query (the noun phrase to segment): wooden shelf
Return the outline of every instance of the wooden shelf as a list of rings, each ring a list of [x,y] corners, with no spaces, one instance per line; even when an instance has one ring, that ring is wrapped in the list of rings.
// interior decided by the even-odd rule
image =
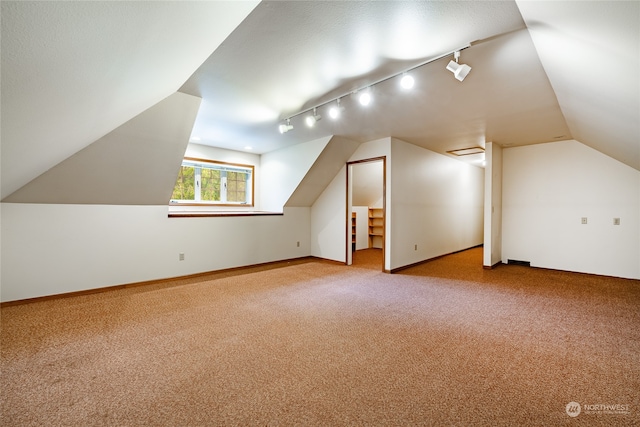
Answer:
[[[352,241],[351,239],[352,245],[352,251],[354,252],[356,249],[356,212],[352,212],[351,221]]]
[[[382,208],[368,208],[368,225],[369,247],[372,248],[382,248],[383,243],[384,239],[384,212]]]

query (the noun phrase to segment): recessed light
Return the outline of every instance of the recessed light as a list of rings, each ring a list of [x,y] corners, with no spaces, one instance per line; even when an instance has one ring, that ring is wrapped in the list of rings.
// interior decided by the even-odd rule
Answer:
[[[201,138],[197,136],[194,136],[189,140],[194,141],[200,141],[201,139]]]
[[[250,146],[245,146],[244,149],[247,150],[251,150],[254,149]]]

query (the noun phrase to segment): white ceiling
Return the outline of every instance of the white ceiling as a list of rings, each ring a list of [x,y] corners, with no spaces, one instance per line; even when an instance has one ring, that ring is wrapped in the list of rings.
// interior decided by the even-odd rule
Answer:
[[[326,117],[313,131],[303,127],[303,117],[292,120],[295,130],[281,136],[277,130],[278,121],[302,110],[394,74],[426,60],[465,46],[474,41],[526,28],[515,2],[388,2],[295,2],[262,2],[179,90],[204,98],[193,132],[204,143],[238,150],[248,145],[260,153],[331,134],[336,134],[363,141],[394,135],[416,143],[415,138],[429,138],[443,145],[442,136],[447,140],[463,138],[457,145],[476,144],[485,126],[475,113],[472,124],[443,118],[455,109],[452,119],[466,113],[458,110],[465,95],[463,88],[444,68],[450,57],[415,72],[417,84],[413,93],[398,94],[397,81],[375,86],[375,103],[366,111],[351,104],[350,98],[341,100],[347,110],[343,121],[331,122],[324,111],[318,111]],[[474,71],[464,88],[481,86],[479,73]],[[535,54],[530,40],[525,40],[530,56]],[[514,63],[525,54],[515,51]],[[475,66],[466,52],[462,59]],[[547,93],[555,101],[549,86]]]
[[[204,98],[192,134],[201,137],[199,143],[239,150],[250,144],[256,154],[334,134],[361,142],[391,136],[440,152],[490,142],[511,146],[574,138],[633,167],[640,170],[640,2],[417,1],[343,2],[315,1],[227,2],[2,2],[2,88],[2,198],[178,90]],[[412,92],[399,91],[395,78],[374,86],[374,103],[365,110],[346,96],[344,118],[332,123],[322,107],[318,112],[325,116],[313,130],[304,127],[301,116],[292,118],[295,129],[281,136],[276,129],[280,120],[470,43],[460,59],[474,68],[464,82],[458,82],[445,68],[450,56],[414,70],[417,85]]]
[[[192,135],[201,138],[200,143],[240,150],[249,145],[259,153],[333,134],[361,141],[393,136],[441,153],[458,148],[481,145],[488,141],[513,146],[575,138],[635,168],[640,168],[638,66],[639,2],[542,2],[482,1],[336,2],[316,1],[308,2],[262,2],[179,90],[204,98]],[[303,125],[304,114],[291,119],[295,129],[281,136],[276,125],[288,117],[468,44],[473,46],[462,51],[461,61],[474,68],[464,82],[458,82],[445,68],[452,55],[412,71],[417,85],[410,93],[399,90],[397,78],[375,86],[373,104],[364,110],[349,97],[341,99],[347,111],[339,122],[329,120],[325,106],[317,110],[324,118],[312,130]],[[626,65],[609,74],[610,64],[621,62]]]
[[[640,1],[555,2],[549,5],[545,2],[517,1],[527,24],[542,63],[551,83],[572,134],[575,139],[635,168],[640,170]]]
[[[258,1],[236,2],[140,2],[132,1],[81,2],[71,1],[31,2],[2,0],[1,5],[1,81],[2,199],[44,172],[175,92],[184,82],[237,26],[256,5]]]

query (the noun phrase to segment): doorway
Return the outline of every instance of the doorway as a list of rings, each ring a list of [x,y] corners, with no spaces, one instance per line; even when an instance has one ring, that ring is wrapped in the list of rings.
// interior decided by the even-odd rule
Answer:
[[[386,157],[376,157],[347,163],[347,209],[346,222],[347,238],[346,253],[347,265],[354,265],[365,268],[373,268],[385,271],[386,249],[386,173]]]

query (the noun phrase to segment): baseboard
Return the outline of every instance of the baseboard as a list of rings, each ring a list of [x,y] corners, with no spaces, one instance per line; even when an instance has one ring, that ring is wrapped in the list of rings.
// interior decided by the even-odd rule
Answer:
[[[181,280],[195,279],[215,274],[238,272],[249,269],[258,267],[275,266],[283,263],[282,267],[290,265],[292,262],[299,263],[307,262],[313,260],[319,260],[328,261],[314,256],[304,256],[306,257],[293,258],[284,260],[274,261],[224,269],[204,272],[153,280],[116,285],[84,290],[68,292],[63,293],[23,299],[3,302],[0,302],[0,308],[12,306],[59,299],[88,295],[124,289],[161,284]]]
[[[502,264],[502,261],[499,261],[494,264],[489,266],[485,265],[483,265],[483,269],[488,270],[490,270],[496,268],[497,266]]]
[[[592,273],[559,269],[551,268],[547,267],[531,266],[530,264],[529,268],[551,272],[567,273],[581,275],[596,277],[605,278],[609,278],[619,280],[625,280],[638,282],[640,286],[640,279],[625,277],[609,275],[604,274]]]
[[[505,263],[499,262],[491,266],[483,266],[484,269],[489,270],[494,268],[499,265],[510,266],[517,266],[530,268],[540,270],[544,270],[548,272],[556,272],[563,273],[576,274],[596,277],[605,278],[628,280],[633,281],[640,281],[640,279],[631,278],[618,276],[607,275],[594,273],[589,273],[577,271],[558,269],[551,268],[547,267],[542,267],[530,265],[530,262],[526,261],[520,261],[508,260],[512,262]]]
[[[436,260],[443,257],[451,255],[468,250],[479,247],[483,247],[483,243],[478,245],[475,245],[470,247],[458,250],[445,254],[434,257],[404,266],[394,268],[389,271],[392,274],[396,273],[403,270],[407,269],[426,263]]]

